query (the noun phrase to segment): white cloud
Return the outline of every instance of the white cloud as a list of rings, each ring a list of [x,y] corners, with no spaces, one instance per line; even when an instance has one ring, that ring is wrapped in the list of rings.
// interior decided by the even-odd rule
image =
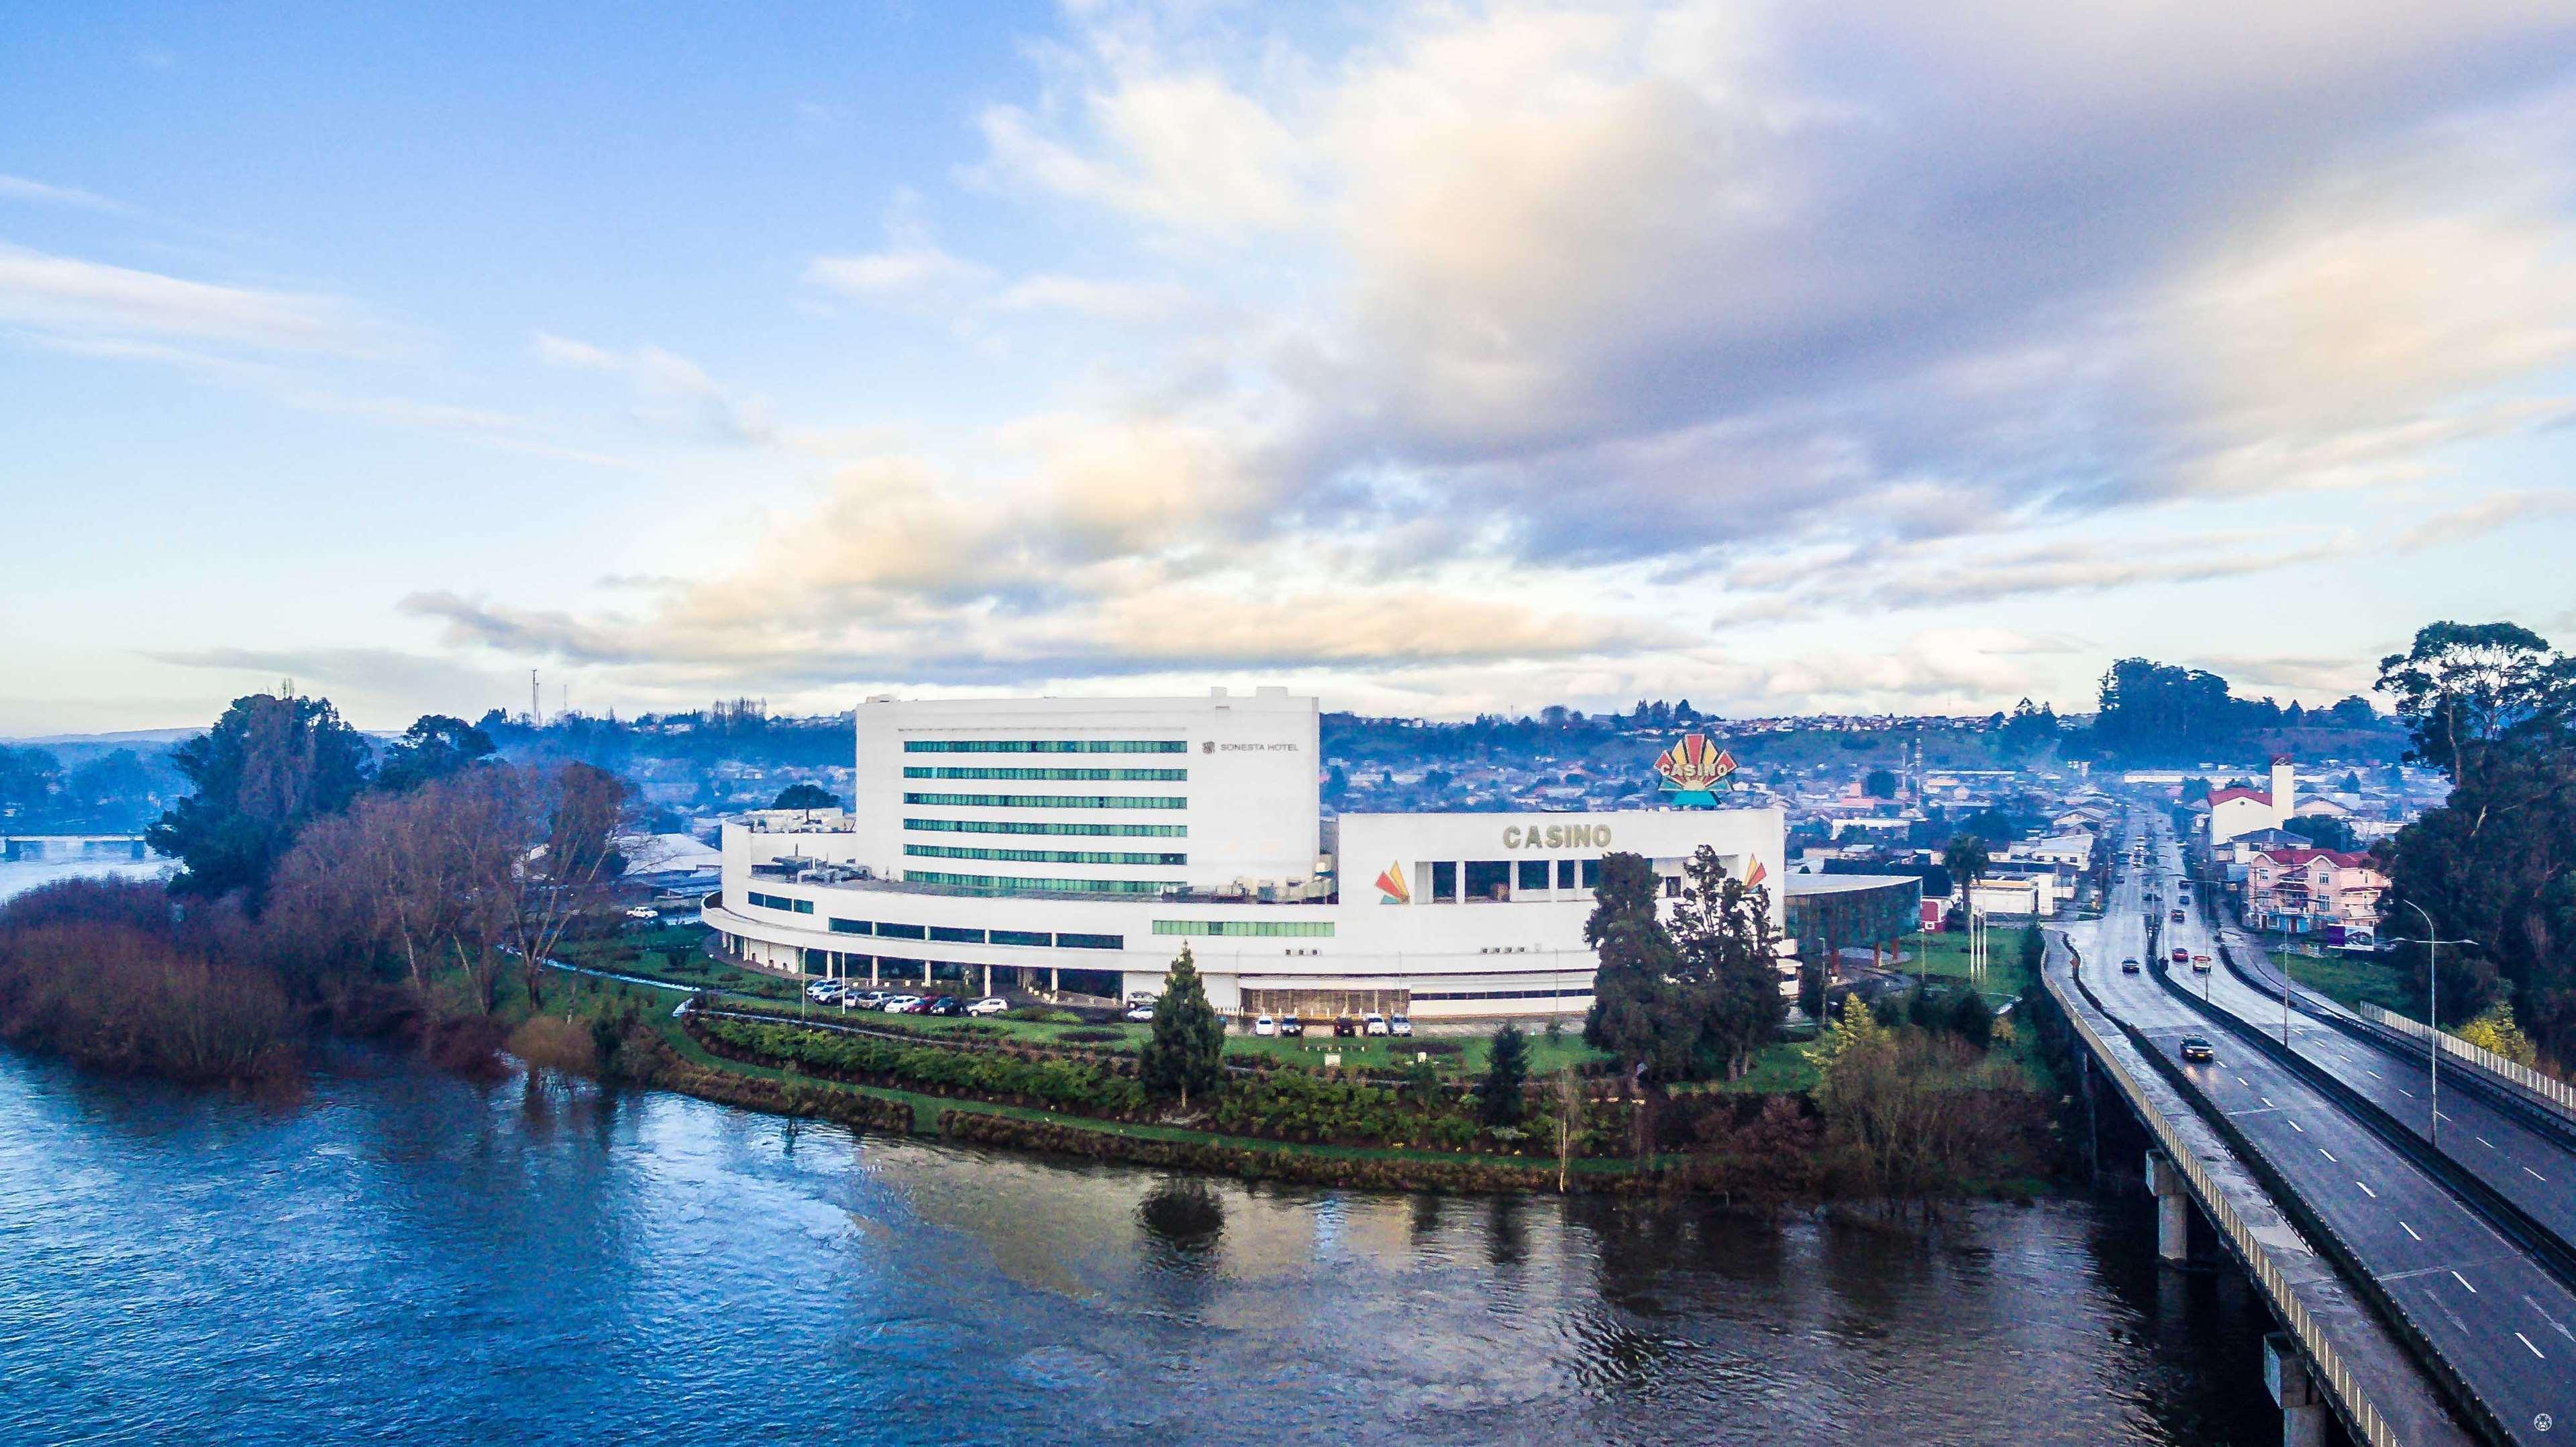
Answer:
[[[1125,282],[1042,274],[1021,279],[996,293],[987,304],[994,311],[1003,313],[1058,312],[1121,323],[1147,323],[1167,320],[1181,311],[1190,302],[1187,289],[1168,284]]]
[[[127,213],[132,209],[123,203],[86,190],[49,184],[17,176],[0,174],[0,200],[20,201],[110,213]]]
[[[851,296],[865,298],[910,294],[985,281],[992,275],[989,269],[932,247],[853,254],[816,256],[808,263],[805,274],[807,282]]]
[[[333,296],[219,285],[34,251],[0,242],[0,321],[67,338],[175,338],[262,351],[326,354],[351,357],[380,355],[388,348],[384,333],[357,305]]]
[[[652,345],[624,353],[539,331],[532,343],[539,358],[555,366],[620,375],[633,383],[643,401],[634,411],[639,420],[666,430],[710,433],[724,440],[760,444],[777,441],[778,431],[765,400],[733,396],[694,361]]]

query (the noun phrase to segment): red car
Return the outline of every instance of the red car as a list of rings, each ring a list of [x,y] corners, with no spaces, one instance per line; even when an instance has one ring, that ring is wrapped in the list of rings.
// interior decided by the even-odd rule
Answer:
[[[2180,964],[2187,963],[2190,958],[2190,952],[2185,948],[2178,947],[2172,950],[2170,957],[2173,963]]]

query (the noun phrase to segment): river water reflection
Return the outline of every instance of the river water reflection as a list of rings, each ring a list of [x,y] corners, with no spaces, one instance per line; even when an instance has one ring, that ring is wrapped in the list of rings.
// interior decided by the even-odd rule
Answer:
[[[286,1106],[95,1077],[0,1050],[0,1441],[851,1441],[2268,1442],[2280,1432],[2258,1378],[2259,1307],[2231,1273],[2160,1273],[2142,1197],[1978,1208],[1934,1239],[1599,1202],[1380,1195],[1267,1187],[865,1138],[654,1093],[609,1097],[470,1085],[387,1055],[352,1051],[316,1073],[308,1096]]]

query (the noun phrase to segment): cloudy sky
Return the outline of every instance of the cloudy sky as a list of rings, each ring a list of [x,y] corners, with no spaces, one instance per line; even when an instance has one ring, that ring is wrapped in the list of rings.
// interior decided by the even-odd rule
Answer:
[[[2080,709],[2109,658],[2134,652],[2223,670],[2245,691],[2329,702],[2427,619],[2508,617],[2576,636],[2576,11],[2561,0],[2279,0],[2268,6],[2147,0],[1277,7],[1204,3],[957,6],[863,1],[829,6],[21,6],[0,39],[0,734],[182,725],[285,675],[374,726],[525,701],[529,667],[578,708],[643,710],[744,693],[819,712],[881,689],[1109,692],[1282,681],[1360,709],[1444,715],[1673,696],[1732,713],[1987,710],[2026,694]]]

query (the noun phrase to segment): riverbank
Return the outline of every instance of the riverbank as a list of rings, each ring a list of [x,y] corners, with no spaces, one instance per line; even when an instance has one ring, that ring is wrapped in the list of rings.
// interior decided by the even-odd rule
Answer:
[[[402,1039],[445,1068],[488,1076],[506,1055],[545,1076],[674,1089],[715,1102],[879,1131],[1243,1177],[1400,1189],[1694,1194],[1765,1204],[1824,1199],[1936,1200],[2037,1194],[2057,1168],[2040,1096],[2049,1074],[2034,1037],[1953,1035],[1946,1010],[1890,1020],[1869,1049],[1836,1067],[1839,1038],[1777,1042],[1741,1078],[1632,1091],[1609,1059],[1572,1036],[1532,1036],[1532,1069],[1513,1110],[1484,1110],[1489,1039],[1296,1041],[1233,1036],[1221,1086],[1184,1105],[1147,1094],[1139,1077],[1144,1028],[1032,1010],[990,1021],[887,1016],[810,1007],[786,980],[754,980],[698,951],[694,930],[611,931],[566,942],[558,968],[433,968],[414,982],[381,966],[294,971],[236,943],[173,927],[150,887],[102,885],[93,893],[46,891],[7,911],[9,958],[0,961],[0,1023],[13,1038],[109,1069],[205,1080],[287,1079],[304,1050],[292,1034]],[[170,1042],[212,1042],[241,1017],[207,1012],[206,980],[259,993],[259,1025],[201,1066],[174,1058]],[[156,952],[143,965],[84,970],[95,953],[141,944]],[[151,1048],[92,1049],[119,1028]],[[274,920],[262,940],[292,941]],[[1901,1144],[1883,1126],[1908,1121]]]
[[[1604,1195],[1359,1191],[1085,1162],[709,1104],[678,1092],[458,1078],[395,1048],[322,1047],[292,1108],[0,1051],[0,1218],[18,1224],[0,1322],[10,1350],[0,1440],[574,1444],[732,1436],[909,1444],[1400,1440],[1406,1443],[1929,1440],[2256,1444],[2280,1440],[2260,1378],[2263,1309],[2230,1276],[2159,1269],[2151,1201],[2133,1187],[2015,1206],[1963,1203],[1931,1232],[1891,1233],[1833,1212],[1749,1212]]]

